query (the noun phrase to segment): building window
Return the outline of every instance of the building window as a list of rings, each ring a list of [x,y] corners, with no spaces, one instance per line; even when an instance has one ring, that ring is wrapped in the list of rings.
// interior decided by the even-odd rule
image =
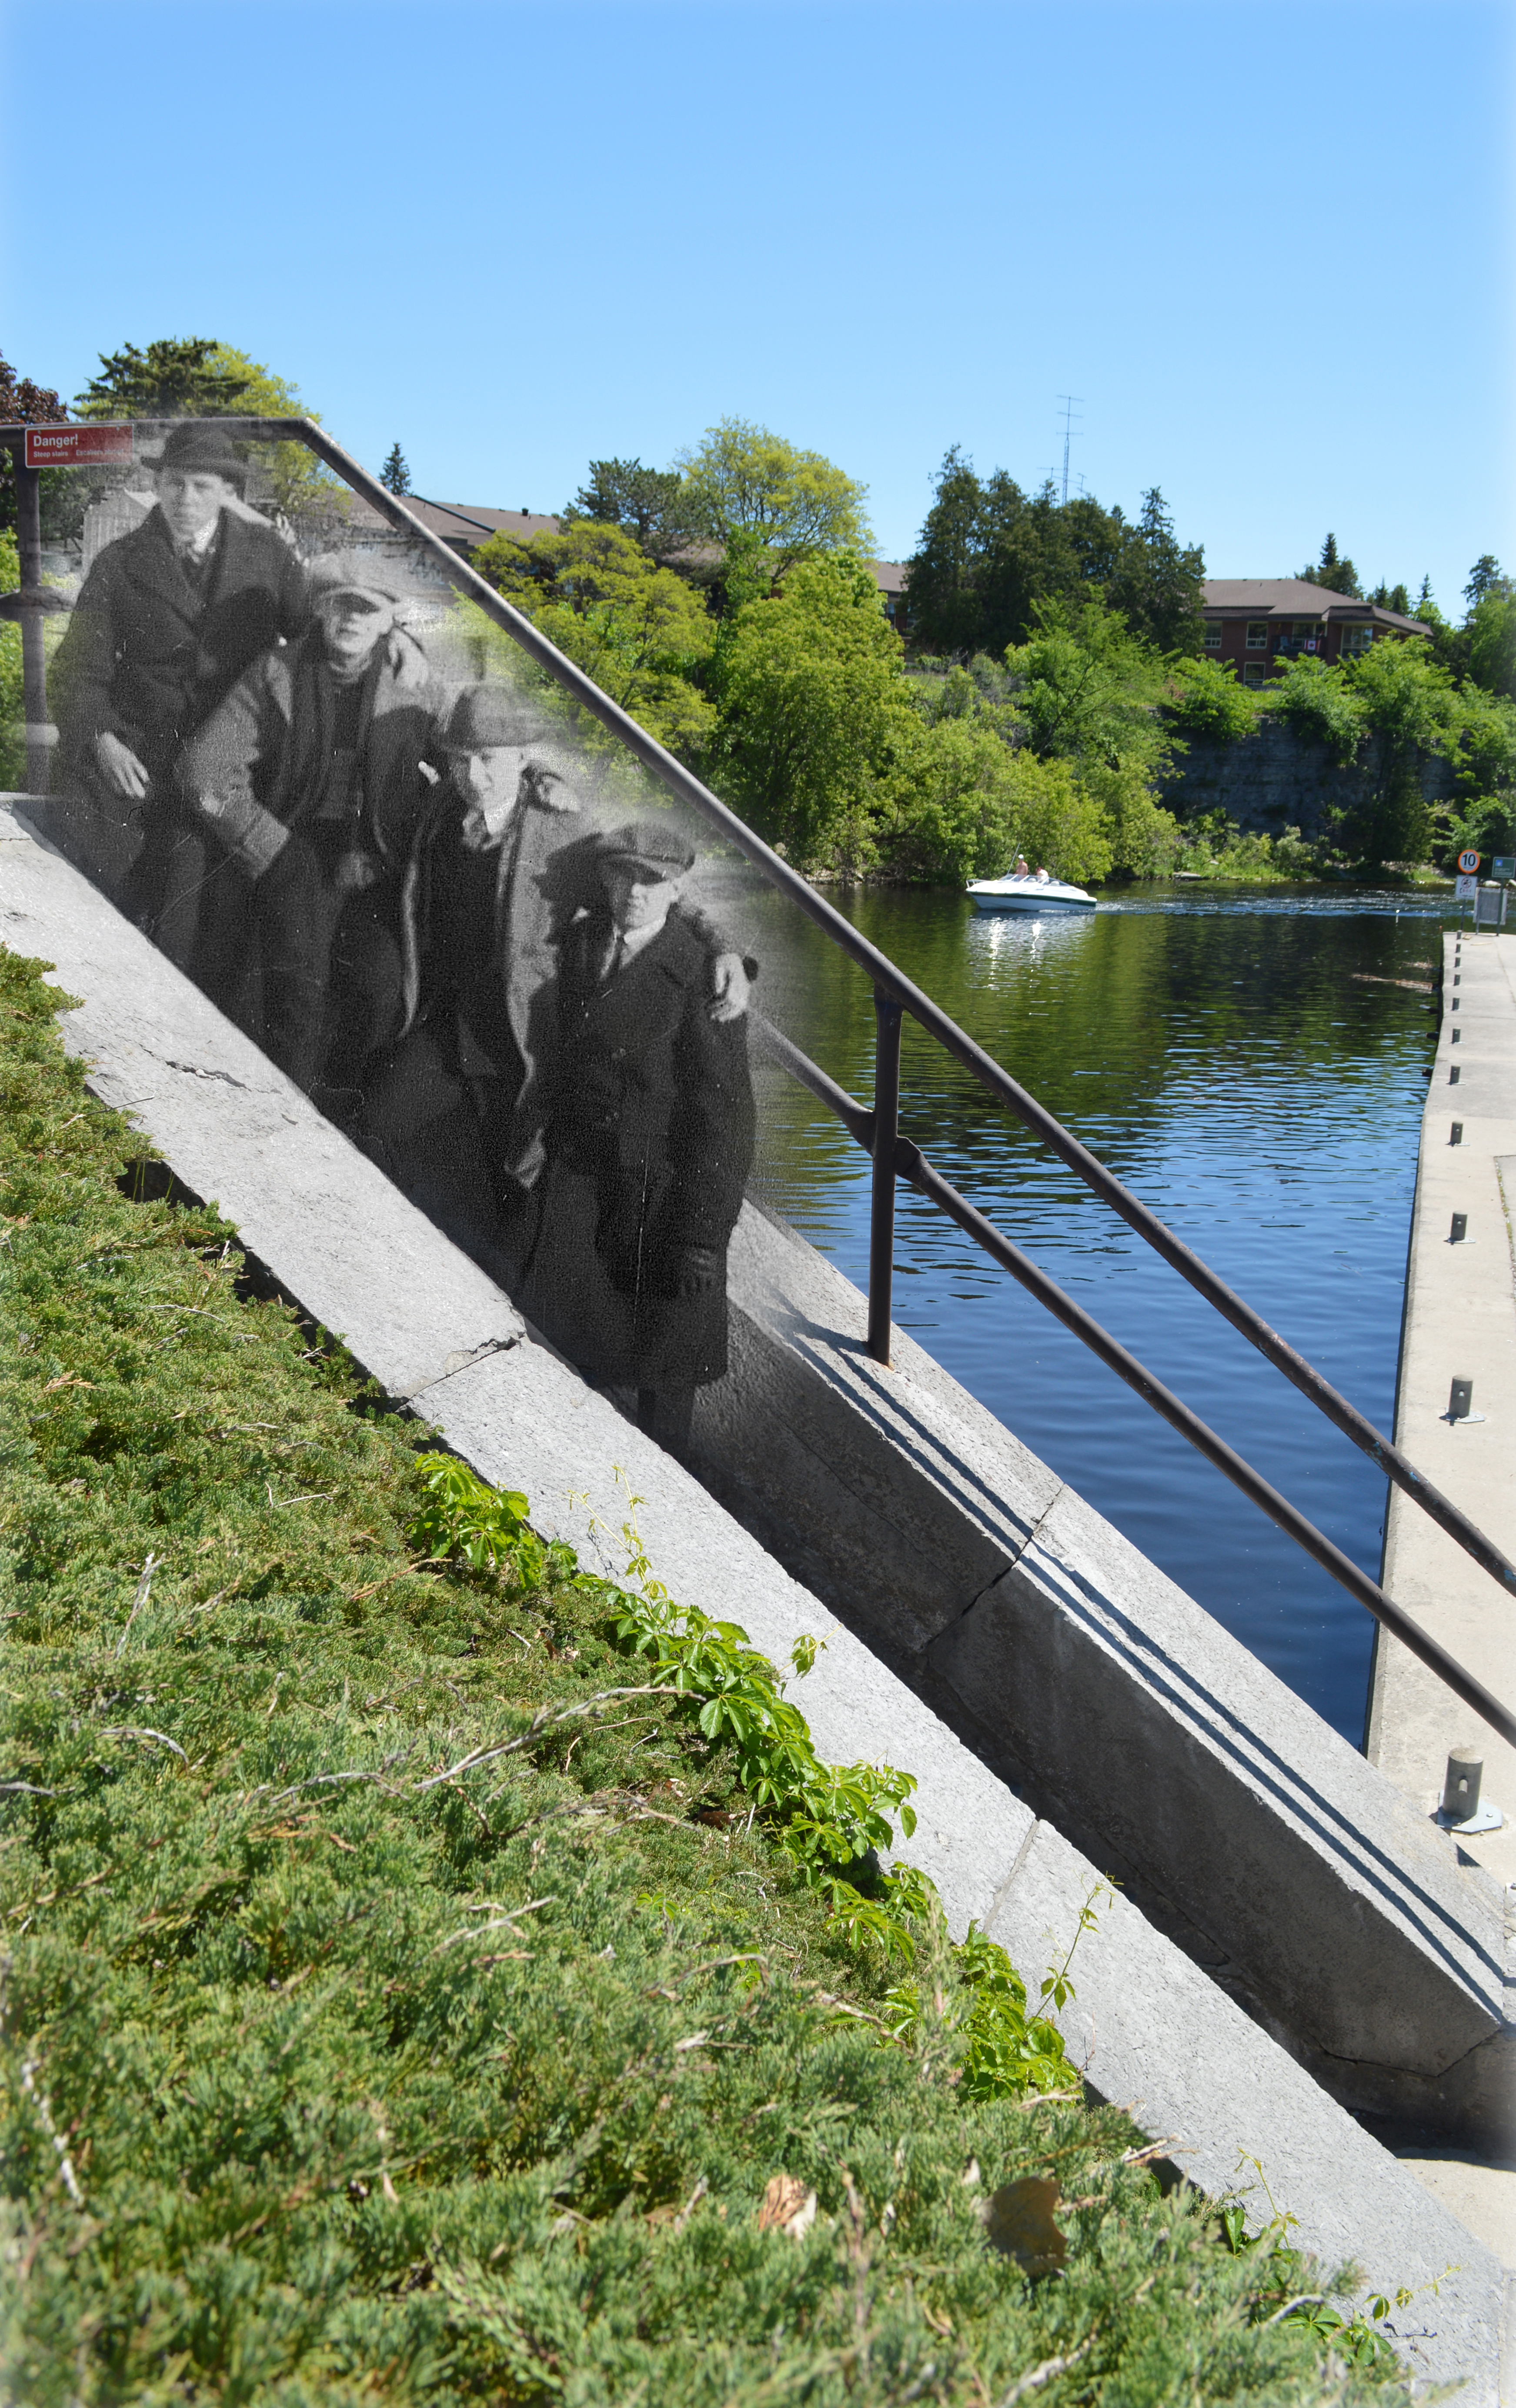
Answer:
[[[1247,664],[1243,671],[1243,683],[1248,686],[1261,686],[1267,682],[1268,673],[1264,666],[1254,664]]]
[[[1346,625],[1342,632],[1341,650],[1344,655],[1360,654],[1371,649],[1374,639],[1374,630],[1371,624],[1364,623]]]
[[[1264,651],[1267,650],[1268,631],[1268,622],[1253,622],[1247,624],[1246,649],[1250,651]]]
[[[1209,620],[1204,623],[1204,644],[1207,649],[1219,649],[1222,643],[1223,632],[1221,621]]]

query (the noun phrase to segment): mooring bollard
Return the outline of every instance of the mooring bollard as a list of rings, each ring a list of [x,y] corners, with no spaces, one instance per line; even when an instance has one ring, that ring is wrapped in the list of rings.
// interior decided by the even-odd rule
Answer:
[[[1449,1074],[1449,1084],[1459,1084],[1461,1073],[1460,1066],[1455,1065],[1451,1067]]]
[[[1482,1415],[1476,1417],[1472,1414],[1472,1383],[1470,1379],[1454,1377],[1452,1381],[1449,1405],[1446,1417],[1451,1423],[1476,1418],[1482,1420]]]
[[[1461,1121],[1454,1121],[1452,1125],[1450,1144],[1456,1146],[1461,1144],[1463,1137],[1463,1125]]]
[[[1464,1823],[1478,1813],[1483,1769],[1482,1759],[1469,1746],[1450,1751],[1447,1762],[1440,1811],[1443,1816],[1452,1821]]]
[[[1456,1244],[1466,1242],[1467,1213],[1453,1212],[1452,1218],[1450,1243]]]

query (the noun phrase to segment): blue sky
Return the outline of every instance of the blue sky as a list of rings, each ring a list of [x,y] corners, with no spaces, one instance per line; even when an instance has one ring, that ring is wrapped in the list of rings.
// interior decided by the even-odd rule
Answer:
[[[1032,6],[849,0],[571,0],[388,6],[388,0],[6,2],[4,29],[6,221],[0,345],[17,368],[70,394],[121,341],[200,333],[238,344],[294,380],[337,437],[374,467],[398,436],[422,494],[513,508],[561,508],[594,453],[636,454],[658,466],[723,413],[760,420],[866,480],[881,552],[908,553],[950,443],[1030,484],[1061,461],[1058,394],[1083,397],[1072,465],[1098,497],[1132,509],[1156,482],[1214,575],[1292,574],[1333,529],[1368,580],[1430,577],[1445,609],[1486,550],[1516,567],[1510,313],[1516,12],[1507,0],[1053,0]]]

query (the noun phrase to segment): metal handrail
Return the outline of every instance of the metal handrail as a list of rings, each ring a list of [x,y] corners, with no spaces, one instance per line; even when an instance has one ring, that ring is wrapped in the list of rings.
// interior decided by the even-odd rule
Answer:
[[[894,1134],[892,1170],[937,1207],[1320,1565],[1504,1738],[1516,1743],[1516,1714],[1422,1629],[1372,1579],[1272,1485],[938,1173],[913,1142]],[[764,1049],[841,1121],[860,1146],[873,1156],[876,1205],[879,1193],[881,1124],[761,1014],[751,1013],[753,1031]],[[870,1237],[877,1243],[878,1218]]]
[[[299,441],[443,567],[449,577],[547,673],[825,932],[869,977],[877,996],[912,1017],[955,1060],[1038,1137],[1374,1463],[1506,1589],[1516,1595],[1516,1566],[1383,1435],[1121,1182],[1089,1150],[802,877],[415,514],[309,419],[220,417],[217,425],[251,441]],[[894,1177],[896,1171],[899,1020],[881,1017],[876,1101],[881,1109],[870,1144],[876,1162],[871,1234],[869,1350],[885,1366],[889,1359]],[[1328,1570],[1376,1612],[1358,1584],[1367,1580],[1344,1555]],[[1168,1418],[1160,1396],[1187,1415],[1180,1402],[1143,1371],[1137,1388]],[[1025,1282],[1035,1292],[1043,1276],[985,1221],[984,1229],[1036,1277]],[[942,1207],[957,1219],[976,1211],[943,1182]],[[1303,1521],[1298,1541],[1315,1555],[1331,1544]],[[20,486],[22,426],[0,428],[17,456]],[[1079,1312],[1049,1282],[1048,1309]],[[166,431],[179,421],[138,419],[133,423],[150,432]],[[1506,1710],[1491,1698],[1475,1710],[1501,1717]],[[1374,1594],[1398,1619],[1400,1612],[1375,1587]],[[1132,1362],[1102,1331],[1103,1343]],[[1224,1450],[1224,1442],[1207,1430],[1211,1446]],[[28,612],[27,635],[41,624]]]

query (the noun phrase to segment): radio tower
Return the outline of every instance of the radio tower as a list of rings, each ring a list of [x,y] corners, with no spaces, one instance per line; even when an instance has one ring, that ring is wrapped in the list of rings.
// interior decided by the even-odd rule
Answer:
[[[1065,414],[1062,486],[1062,504],[1065,507],[1068,499],[1070,465],[1070,449],[1075,411],[1083,399],[1080,396],[1064,394],[1057,397]]]

